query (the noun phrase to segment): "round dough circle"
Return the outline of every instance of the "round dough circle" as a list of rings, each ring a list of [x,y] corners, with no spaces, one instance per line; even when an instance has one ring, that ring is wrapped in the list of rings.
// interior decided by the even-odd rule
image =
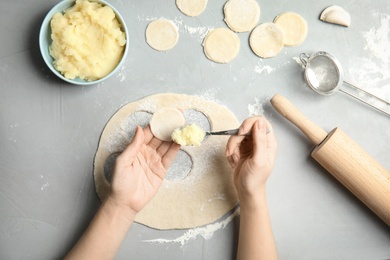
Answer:
[[[153,21],[147,26],[145,36],[146,34],[146,40],[149,45],[154,49],[160,51],[166,51],[171,49],[175,46],[178,41],[179,35],[177,26],[171,21],[166,19],[159,19]]]
[[[279,26],[273,23],[264,23],[257,26],[251,33],[249,39],[250,46],[254,53],[259,56],[263,58],[270,58],[275,56],[283,49],[284,43],[283,32]]]
[[[207,5],[208,1],[209,0],[176,0],[176,4],[179,10],[186,15],[191,17],[200,15],[205,9]]]
[[[260,18],[260,7],[256,0],[229,0],[224,7],[224,11],[225,21],[228,26],[232,30],[236,32],[249,32],[255,27],[258,22]]]
[[[204,52],[207,58],[215,62],[222,63],[227,63],[234,59],[237,55],[239,51],[240,47],[240,39],[235,33],[230,30],[226,28],[218,28],[209,32],[206,36],[203,43],[204,48]]]
[[[164,108],[157,110],[153,115],[150,121],[151,130],[154,136],[161,140],[166,141],[172,141],[171,136],[175,129],[179,128],[185,124],[185,119],[182,112],[176,108],[164,107]]]
[[[274,23],[281,27],[283,31],[284,35],[284,45],[289,46],[295,46],[301,44],[306,38],[308,31],[308,26],[306,20],[297,13],[290,12],[286,12],[279,15],[275,18]]]
[[[165,179],[157,194],[136,217],[135,221],[150,227],[158,229],[179,229],[192,228],[208,224],[218,220],[236,206],[238,202],[238,198],[233,182],[233,172],[224,155],[228,136],[213,136],[212,138],[208,138],[198,147],[181,147],[191,157],[193,165],[191,171],[184,179],[173,181]],[[164,107],[173,107],[185,111],[194,109],[206,115],[211,124],[212,130],[233,129],[239,126],[237,120],[230,110],[223,106],[199,97],[180,94],[156,94],[125,105],[114,114],[103,130],[95,157],[94,166],[94,175],[96,191],[100,199],[104,200],[110,191],[110,184],[104,176],[104,166],[106,161],[112,154],[123,151],[130,141],[128,125],[138,125],[132,121],[134,113],[141,112],[153,113]]]

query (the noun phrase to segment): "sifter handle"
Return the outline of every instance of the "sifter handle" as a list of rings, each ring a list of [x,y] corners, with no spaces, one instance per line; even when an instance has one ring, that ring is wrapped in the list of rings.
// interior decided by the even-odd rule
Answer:
[[[289,100],[279,94],[275,94],[271,100],[272,105],[279,113],[296,126],[316,145],[320,144],[327,136],[327,132],[304,116]]]

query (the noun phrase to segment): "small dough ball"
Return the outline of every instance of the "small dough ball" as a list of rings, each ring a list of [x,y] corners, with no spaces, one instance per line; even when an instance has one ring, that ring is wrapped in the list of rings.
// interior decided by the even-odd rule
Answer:
[[[274,23],[281,27],[283,31],[284,35],[284,45],[289,46],[296,46],[301,44],[306,38],[308,31],[308,26],[306,20],[297,13],[290,12],[286,12],[279,15],[275,18]]]
[[[171,136],[173,141],[183,146],[200,146],[206,134],[204,130],[202,128],[195,124],[191,124],[180,128],[175,129]]]
[[[163,141],[172,141],[171,136],[175,129],[184,125],[185,123],[185,119],[182,112],[176,108],[172,108],[166,107],[167,108],[162,108],[156,111],[153,115],[150,121],[150,127],[152,132],[154,136]]]
[[[166,51],[171,49],[175,46],[178,41],[179,35],[177,26],[171,21],[166,19],[160,19],[153,21],[147,26],[146,31],[146,40],[149,45],[154,49],[160,51]]]
[[[273,23],[264,23],[259,25],[251,32],[249,40],[250,46],[254,53],[259,56],[263,58],[270,58],[276,56],[282,49],[284,45],[284,37],[282,29],[277,25]]]
[[[191,17],[200,15],[205,9],[207,5],[208,1],[209,0],[176,0],[176,4],[179,10],[186,15]]]
[[[260,7],[256,0],[229,0],[224,7],[224,11],[225,21],[228,26],[232,30],[236,32],[248,32],[252,30],[257,24],[260,18]]]
[[[240,46],[240,39],[235,33],[230,30],[226,28],[218,28],[209,32],[206,36],[203,43],[204,48],[204,52],[207,58],[215,62],[222,63],[228,63],[236,57],[239,52]]]

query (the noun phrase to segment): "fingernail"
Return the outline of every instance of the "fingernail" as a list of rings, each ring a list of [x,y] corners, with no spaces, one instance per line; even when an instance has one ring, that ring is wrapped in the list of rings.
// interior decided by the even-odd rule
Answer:
[[[262,118],[260,118],[257,122],[256,126],[258,131],[259,130],[260,130],[264,124],[264,122]]]

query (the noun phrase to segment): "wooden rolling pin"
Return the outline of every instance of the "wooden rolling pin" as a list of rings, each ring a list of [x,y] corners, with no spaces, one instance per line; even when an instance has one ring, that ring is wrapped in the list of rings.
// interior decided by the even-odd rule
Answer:
[[[390,227],[390,172],[381,165],[339,128],[333,129],[330,133],[326,133],[323,129],[305,117],[289,100],[278,94],[276,94],[271,100],[272,105],[277,111],[301,130],[316,146],[311,155],[318,162],[359,199],[376,214]]]

